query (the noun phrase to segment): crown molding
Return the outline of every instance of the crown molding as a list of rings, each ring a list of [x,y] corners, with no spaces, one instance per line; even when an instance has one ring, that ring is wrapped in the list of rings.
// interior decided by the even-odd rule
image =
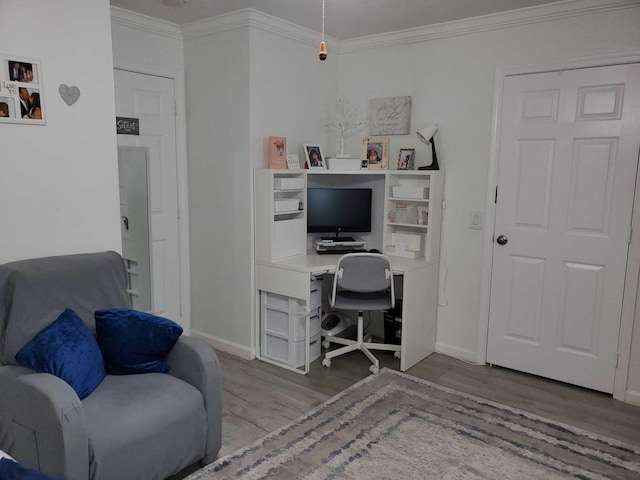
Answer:
[[[526,8],[471,18],[393,32],[366,36],[341,41],[341,53],[346,53],[376,48],[403,45],[450,37],[503,29],[580,16],[632,8],[640,8],[640,1],[636,0],[565,0],[557,3]]]
[[[183,39],[182,29],[180,25],[133,12],[119,7],[110,6],[111,16],[111,23],[117,25],[137,29],[145,32],[168,37],[179,40]]]
[[[315,31],[253,9],[243,9],[184,25],[182,31],[183,39],[190,39],[222,32],[237,28],[250,27],[277,35],[288,39],[315,46],[319,43],[319,33]],[[340,42],[327,36],[327,41],[332,43],[332,49],[337,50]]]

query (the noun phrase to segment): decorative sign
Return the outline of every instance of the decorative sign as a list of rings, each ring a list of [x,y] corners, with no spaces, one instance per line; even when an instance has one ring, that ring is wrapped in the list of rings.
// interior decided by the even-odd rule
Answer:
[[[17,57],[12,55],[0,55],[0,123],[45,124],[45,106],[44,108],[42,69],[39,61]]]
[[[410,133],[411,107],[411,96],[405,96],[403,97],[392,97],[369,100],[369,114],[368,123],[370,135],[405,135]]]
[[[139,118],[116,117],[117,134],[122,135],[139,135]]]
[[[69,86],[65,84],[61,84],[59,87],[59,93],[61,97],[65,102],[68,106],[72,106],[80,97],[80,89],[76,86]]]

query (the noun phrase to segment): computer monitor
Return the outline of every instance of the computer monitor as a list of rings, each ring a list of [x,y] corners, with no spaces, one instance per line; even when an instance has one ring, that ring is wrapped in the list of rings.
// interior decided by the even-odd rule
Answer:
[[[371,233],[372,189],[340,188],[307,188],[307,233],[324,233],[331,234],[333,239],[340,240],[340,233]]]

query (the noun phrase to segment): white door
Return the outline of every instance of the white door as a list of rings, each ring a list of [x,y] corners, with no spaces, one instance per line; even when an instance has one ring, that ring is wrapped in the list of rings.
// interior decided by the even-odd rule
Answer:
[[[152,298],[152,309],[154,313],[167,317],[179,323],[181,322],[180,262],[179,258],[177,167],[174,81],[171,79],[119,70],[115,70],[116,116],[138,118],[140,126],[140,135],[118,135],[118,146],[140,146],[149,148],[149,195],[151,215],[151,265],[153,293]]]
[[[506,77],[503,90],[499,150],[499,170],[493,257],[487,362],[610,393],[613,389],[623,293],[640,138],[640,66],[635,64]]]

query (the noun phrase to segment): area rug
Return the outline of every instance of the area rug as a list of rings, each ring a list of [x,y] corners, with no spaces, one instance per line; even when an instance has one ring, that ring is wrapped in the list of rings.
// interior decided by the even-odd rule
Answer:
[[[633,446],[567,426],[496,403],[488,401],[384,368],[379,375],[371,375],[320,406],[297,421],[234,453],[222,458],[189,476],[187,480],[250,479],[464,479],[552,479],[568,478],[591,479],[640,478],[640,446]]]

